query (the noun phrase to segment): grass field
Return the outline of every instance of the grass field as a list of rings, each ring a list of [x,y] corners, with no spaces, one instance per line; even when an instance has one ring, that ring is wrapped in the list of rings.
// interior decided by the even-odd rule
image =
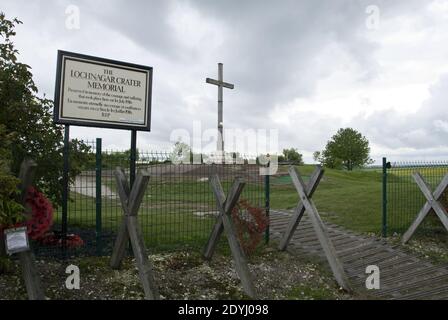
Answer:
[[[381,226],[381,182],[382,176],[380,172],[374,171],[355,171],[351,172],[338,170],[326,169],[323,177],[313,197],[315,203],[324,220],[332,222],[343,226],[349,229],[361,232],[366,232],[379,233]],[[271,178],[271,207],[281,209],[293,209],[297,205],[298,199],[298,195],[287,174],[287,167],[284,166],[279,169],[280,176]],[[305,165],[297,167],[306,182],[314,169],[314,166]]]
[[[216,208],[213,195],[207,182],[199,182],[195,180],[183,178],[184,179],[152,180],[149,186],[139,213],[142,228],[148,242],[154,247],[175,246],[179,244],[203,246],[215,221]],[[382,223],[382,170],[357,170],[352,172],[329,169],[325,169],[325,173],[318,188],[313,197],[316,205],[323,219],[357,232],[380,235]],[[388,174],[389,210],[388,224],[392,235],[394,231],[404,231],[411,223],[424,202],[423,196],[411,177],[411,169],[393,170]],[[298,197],[287,171],[288,166],[281,166],[276,176],[270,177],[270,202],[273,209],[292,209],[297,205]],[[87,196],[79,192],[72,192],[71,196],[74,200],[69,205],[69,226],[94,230],[96,221],[95,210],[96,206],[94,197]],[[118,197],[102,197],[102,229],[116,231],[123,215]],[[255,206],[264,206],[264,190],[260,184],[248,183],[245,188],[242,197],[249,199]],[[432,188],[435,188],[446,169],[419,168],[420,172],[427,178]],[[315,167],[310,165],[297,167],[306,183]],[[115,189],[114,181],[105,179],[105,183],[114,193]],[[430,233],[434,231],[433,225],[439,223],[434,219],[429,219]],[[231,184],[231,180],[222,182],[226,192]]]
[[[197,179],[181,178],[160,179],[155,178],[150,181],[138,214],[141,227],[148,245],[161,250],[173,248],[179,246],[204,246],[215,222],[217,211],[214,196],[207,181],[198,183]],[[68,210],[69,214],[68,219],[69,231],[78,232],[78,230],[91,230],[93,242],[96,223],[96,198],[85,194],[92,194],[81,189],[91,187],[90,185],[85,187],[81,185],[79,188],[72,188]],[[122,214],[121,204],[116,194],[116,186],[113,179],[103,179],[111,193],[102,197],[102,231],[107,232],[116,232],[122,220]],[[264,206],[264,193],[263,186],[257,183],[247,182],[240,198],[247,199],[255,206]],[[230,187],[232,180],[223,180],[222,185],[226,193]],[[55,220],[56,226],[61,224],[61,213],[60,209]]]

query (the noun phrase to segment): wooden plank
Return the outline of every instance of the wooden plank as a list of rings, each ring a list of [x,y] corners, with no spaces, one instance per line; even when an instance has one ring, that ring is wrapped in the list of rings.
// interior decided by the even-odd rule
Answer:
[[[44,292],[42,288],[41,281],[36,269],[34,255],[31,250],[18,253],[20,263],[22,270],[22,274],[25,284],[29,300],[44,300],[45,298]],[[21,164],[19,175],[20,185],[19,187],[21,192],[20,199],[25,209],[24,215],[26,216],[26,220],[30,218],[30,212],[29,207],[25,204],[28,188],[32,185],[37,167],[36,162],[30,159],[26,159]]]
[[[203,252],[203,256],[206,260],[210,260],[212,257],[214,253],[220,237],[224,229],[223,223],[222,222],[222,218],[221,213],[217,218],[217,219],[208,240]]]
[[[223,222],[228,242],[231,249],[232,255],[234,259],[236,270],[238,274],[245,292],[248,296],[252,298],[256,298],[257,296],[256,292],[250,272],[245,254],[241,247],[239,243],[233,223],[229,215],[225,215],[223,218]]]
[[[430,275],[434,273],[440,272],[440,268],[434,266],[432,267],[420,267],[422,268],[414,267],[413,269],[406,271],[408,272],[395,273],[393,277],[389,277],[384,280],[382,280],[382,283],[388,285],[396,283],[405,281],[408,279],[413,279],[417,277],[422,276]],[[384,275],[381,276],[384,277]]]
[[[127,222],[129,233],[130,239],[136,262],[139,271],[139,275],[145,294],[145,298],[149,300],[159,300],[160,298],[157,285],[154,278],[152,265],[149,261],[143,238],[137,216],[133,215],[127,217]]]
[[[285,250],[302,218],[305,212],[305,208],[304,204],[300,201],[297,205],[294,213],[288,225],[280,242],[279,246],[279,250]],[[311,198],[315,191],[324,173],[324,171],[321,166],[317,166],[312,175],[307,186],[306,187],[305,191],[308,197]]]
[[[222,218],[224,213],[221,208],[224,204],[226,200],[226,197],[222,189],[216,189],[219,182],[218,175],[214,174],[209,177],[209,182],[212,189],[214,193],[217,204],[217,206],[219,213],[214,226],[208,240],[204,250],[203,255],[206,260],[210,260],[214,253],[220,237],[224,229]]]
[[[122,168],[118,167],[117,167],[114,173],[116,180],[117,189],[119,196],[121,204],[123,210],[125,215],[129,215],[128,209],[128,202],[130,191],[128,181],[126,176]]]
[[[384,271],[385,267],[384,269],[381,264],[386,261],[390,261],[392,259],[396,258],[396,255],[393,253],[382,253],[381,255],[377,255],[368,259],[364,260],[363,263],[356,263],[346,268],[349,270],[355,272],[359,272],[363,273],[365,271],[365,267],[370,264],[371,264],[370,261],[373,260],[374,262],[373,264],[377,265],[380,269]],[[384,276],[383,271],[380,275]]]
[[[214,193],[218,208],[220,212],[217,218],[214,226],[203,252],[203,257],[208,260],[212,258],[220,237],[224,230],[222,218],[223,214],[231,211],[237,202],[244,186],[243,180],[240,178],[236,178],[229,192],[228,198],[230,200],[228,202],[220,184],[218,176],[215,174],[211,175],[209,179],[211,187]],[[223,213],[220,209],[220,205],[225,207]],[[237,183],[238,182],[243,183],[242,186]],[[237,189],[241,187],[241,191]]]
[[[146,190],[149,182],[149,173],[146,171],[139,171],[131,191],[129,195],[129,201],[128,199],[129,207],[129,215],[136,215],[140,207]]]
[[[110,263],[111,268],[116,269],[120,269],[122,261],[126,255],[126,251],[128,247],[129,236],[127,222],[127,218],[126,218],[129,214],[129,207],[128,203],[130,191],[128,181],[123,169],[118,166],[114,172],[114,174],[116,179],[117,189],[124,214],[120,227],[118,231],[117,236],[112,253]]]
[[[314,226],[317,236],[335,277],[339,285],[348,292],[351,292],[352,290],[342,264],[339,260],[336,254],[336,251],[328,235],[324,225],[319,216],[317,209],[311,199],[308,199],[303,185],[304,185],[303,181],[294,167],[290,167],[289,171],[294,185],[301,198],[302,202],[305,206],[307,214]]]
[[[426,217],[432,208],[428,202],[426,202],[409,228],[403,235],[402,240],[402,244],[406,244]]]
[[[445,293],[448,292],[448,284],[437,284],[437,285],[432,288],[433,289],[422,291],[412,292],[400,295],[399,300],[427,300],[432,299],[434,295],[437,295],[441,293]]]
[[[29,300],[45,300],[44,292],[42,288],[41,281],[36,269],[34,256],[31,251],[27,251],[18,253],[19,257],[20,264],[22,269],[22,274],[25,284]]]
[[[144,290],[146,299],[160,299],[157,285],[154,278],[154,274],[152,265],[149,260],[138,220],[137,214],[147,187],[149,180],[149,174],[145,171],[140,171],[137,175],[136,179],[131,190],[129,189],[126,176],[121,168],[117,168],[115,172],[116,179],[121,202],[124,213],[123,219],[118,233],[110,263],[111,267],[115,269],[119,268],[125,255],[129,239],[130,241],[139,272],[139,277]]]
[[[390,294],[396,291],[404,292],[405,293],[411,290],[416,291],[421,289],[425,287],[433,287],[438,284],[443,283],[444,280],[448,280],[448,274],[443,274],[427,278],[421,279],[416,279],[410,278],[407,282],[397,283],[389,288],[381,290],[383,294]]]
[[[118,231],[117,236],[111,256],[110,265],[112,269],[119,269],[124,258],[125,257],[129,242],[129,236],[127,222],[127,214],[122,219],[120,227]]]
[[[365,258],[359,259],[361,260],[350,265],[354,268],[362,267],[364,268],[371,264],[377,265],[382,261],[389,259],[395,256],[395,253],[387,251],[384,252],[380,253],[370,256],[370,258]]]
[[[409,241],[412,236],[428,214],[432,207],[446,229],[448,232],[448,214],[444,207],[439,204],[438,200],[441,196],[446,188],[448,184],[448,174],[445,175],[442,180],[437,187],[433,194],[431,193],[429,185],[425,181],[421,175],[421,174],[417,172],[412,175],[415,181],[424,195],[428,202],[426,202],[409,228],[404,234],[402,238],[402,243],[405,244]]]
[[[236,204],[245,184],[241,178],[236,178],[232,186],[226,199],[222,186],[217,175],[215,175],[209,180],[218,205],[222,219],[221,219],[227,238],[235,264],[235,267],[245,292],[249,297],[254,298],[257,296],[256,292],[248,266],[246,257],[240,245],[231,216],[231,211]]]
[[[369,294],[381,299],[389,298],[400,299],[431,299],[443,297],[448,297],[448,282],[448,269],[435,266],[410,254],[399,246],[391,246],[387,242],[356,236],[353,239],[356,249],[349,247],[338,252],[345,253],[347,259],[353,258],[350,263],[346,264],[346,270],[347,274],[357,289],[364,289],[364,283],[366,278],[365,269],[365,264],[376,264],[380,267],[381,273],[381,284],[382,290],[370,290]],[[321,255],[322,249],[319,251],[315,250],[316,245],[306,246],[303,244],[315,244],[311,242],[300,243],[295,239],[300,237],[294,236],[291,240],[288,251],[295,254],[318,255],[325,259],[326,255]],[[340,239],[333,242],[334,247],[344,241],[344,237],[335,236],[330,239]],[[340,228],[333,228],[333,234],[337,234]],[[351,245],[348,241],[344,246]],[[360,246],[359,241],[365,241]],[[302,219],[302,224],[306,219]],[[337,256],[341,259],[341,254]],[[363,256],[360,261],[359,256]],[[309,234],[306,240],[309,240]],[[434,197],[437,190],[434,193]]]
[[[27,189],[31,186],[34,179],[35,173],[37,166],[36,162],[30,159],[25,159],[21,164],[21,165],[19,173],[20,186],[19,186],[21,193],[21,202],[24,203],[27,195],[26,193]]]
[[[359,261],[360,259],[364,259],[371,256],[384,252],[386,252],[384,248],[380,247],[375,247],[368,249],[356,252],[356,253],[349,255],[340,256],[339,255],[340,259],[344,261],[344,263],[348,263],[354,261]]]

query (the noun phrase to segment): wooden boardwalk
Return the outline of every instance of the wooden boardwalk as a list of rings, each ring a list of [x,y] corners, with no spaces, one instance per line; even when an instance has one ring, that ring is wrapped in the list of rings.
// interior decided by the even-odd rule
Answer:
[[[344,265],[345,270],[355,290],[365,292],[374,298],[383,299],[427,299],[448,300],[448,266],[436,266],[413,254],[407,253],[401,245],[393,246],[378,238],[362,236],[346,230],[337,225],[326,223],[329,234],[339,257]],[[307,218],[307,214],[304,214],[303,218],[291,241],[287,251],[294,253],[305,254],[318,257],[325,261],[325,257],[310,222]],[[291,217],[291,213],[286,211],[271,210],[270,214],[271,224],[270,230],[272,239],[279,240]],[[377,265],[380,270],[380,290],[366,290],[365,283],[367,276],[365,270],[368,265]]]

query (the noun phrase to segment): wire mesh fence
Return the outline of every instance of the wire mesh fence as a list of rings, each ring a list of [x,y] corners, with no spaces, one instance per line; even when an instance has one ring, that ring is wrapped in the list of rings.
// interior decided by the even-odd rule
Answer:
[[[432,192],[436,188],[443,178],[448,172],[448,162],[391,162],[387,169],[387,185],[386,189],[387,201],[387,234],[392,235],[395,233],[400,234],[404,233],[410,226],[425,203],[426,199],[412,176],[413,173],[420,173],[429,186]],[[446,232],[434,212],[431,212],[418,229],[418,233],[425,233]],[[444,207],[448,209],[448,193],[445,191],[442,196],[441,201]]]
[[[247,160],[242,163],[208,164],[205,155],[200,155],[198,164],[184,163],[176,163],[173,159],[173,154],[169,152],[137,152],[136,170],[147,170],[150,175],[149,184],[138,213],[140,225],[147,245],[153,250],[161,250],[178,246],[204,246],[218,215],[215,199],[208,182],[210,174],[218,174],[226,193],[236,177],[241,177],[247,182],[240,198],[248,201],[252,206],[265,209],[265,176],[260,175],[260,165],[250,164]],[[122,167],[129,178],[130,170],[130,151],[115,151],[98,149],[95,141],[87,141],[91,148],[91,159],[70,186],[67,223],[68,234],[78,235],[85,244],[76,251],[85,254],[109,254],[112,249],[117,231],[121,223],[123,214],[115,180],[114,171],[116,167]],[[62,230],[62,211],[57,210],[53,230]],[[56,248],[39,247],[36,252],[41,253],[51,250],[53,255]]]

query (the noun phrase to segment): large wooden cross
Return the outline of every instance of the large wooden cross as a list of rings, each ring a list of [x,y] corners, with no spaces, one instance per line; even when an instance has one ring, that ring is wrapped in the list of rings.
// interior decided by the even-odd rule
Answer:
[[[245,292],[250,298],[256,298],[256,293],[248,266],[246,257],[239,242],[231,216],[232,211],[237,203],[245,184],[245,182],[240,178],[236,178],[226,198],[226,196],[224,192],[218,176],[215,174],[210,177],[210,184],[215,196],[219,213],[217,220],[204,251],[204,257],[207,259],[211,259],[222,232],[225,231],[235,264],[236,270],[238,274]]]
[[[218,62],[218,80],[213,79],[209,78],[206,78],[206,83],[212,84],[218,86],[218,130],[217,151],[223,154],[224,150],[223,126],[223,88],[234,89],[234,85],[223,81],[223,64]]]
[[[145,171],[140,171],[137,176],[131,191],[129,187],[127,178],[122,168],[117,168],[115,171],[118,192],[124,214],[123,220],[117,236],[112,255],[110,264],[113,269],[119,269],[128,247],[128,241],[130,240],[132,248],[139,272],[139,276],[144,290],[146,299],[158,299],[160,298],[157,286],[154,277],[152,264],[149,260],[137,215],[149,181],[149,173]]]
[[[293,183],[299,195],[300,200],[290,221],[280,243],[279,248],[281,250],[285,250],[294,232],[298,226],[304,213],[307,212],[313,226],[315,232],[336,280],[340,286],[348,292],[352,291],[350,284],[346,275],[342,264],[337,256],[336,252],[325,226],[321,219],[317,209],[312,199],[311,198],[315,191],[324,173],[324,171],[321,166],[317,166],[306,186],[300,174],[294,166],[289,166],[289,172]]]
[[[418,214],[416,218],[412,224],[403,236],[402,241],[403,244],[407,243],[412,236],[415,232],[418,227],[429,213],[432,209],[436,214],[448,232],[448,215],[447,211],[444,207],[439,200],[443,194],[448,185],[448,174],[446,174],[442,180],[433,193],[431,191],[429,185],[425,181],[421,175],[421,174],[417,172],[412,175],[415,181],[424,195],[427,201],[426,202]]]

